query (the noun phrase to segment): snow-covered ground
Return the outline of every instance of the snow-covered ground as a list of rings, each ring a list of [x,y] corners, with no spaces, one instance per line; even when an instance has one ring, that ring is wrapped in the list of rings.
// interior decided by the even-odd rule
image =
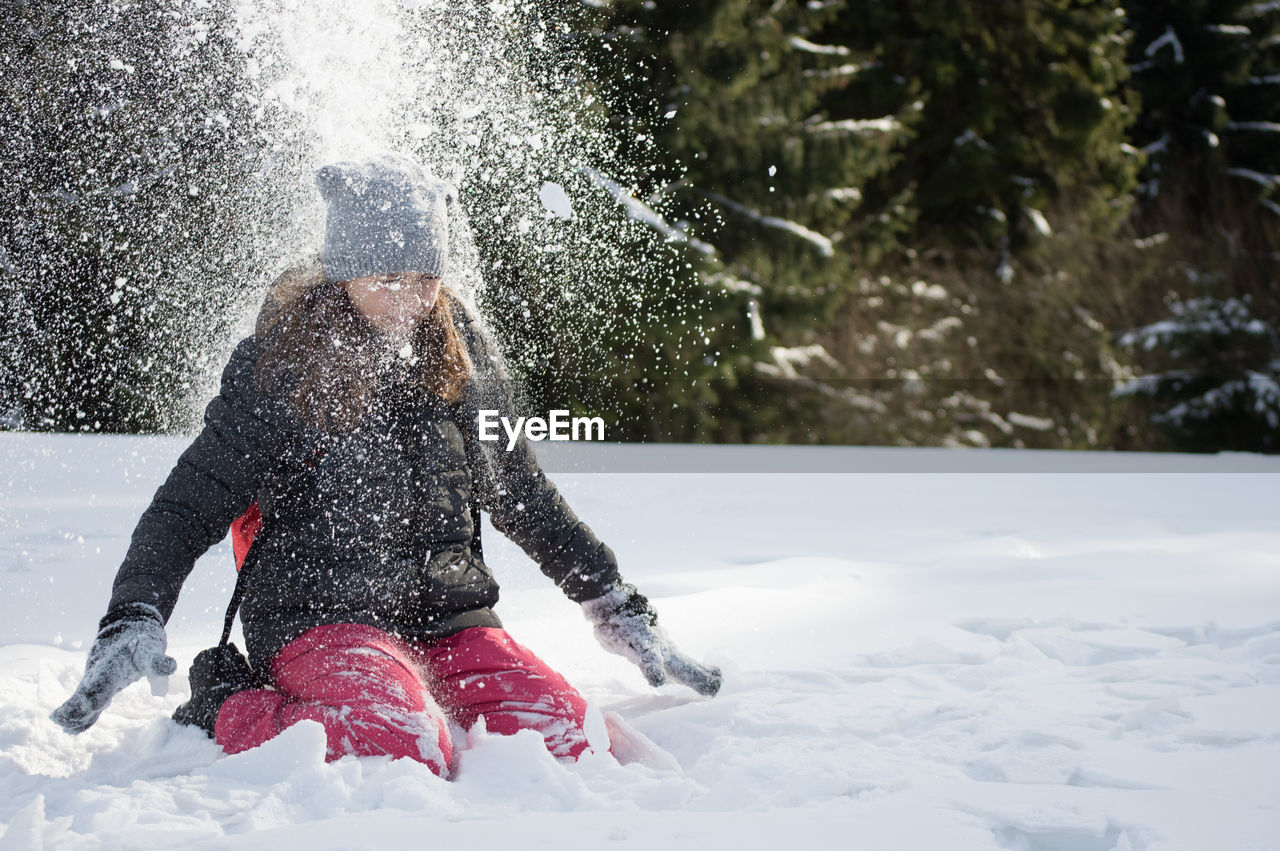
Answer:
[[[893,472],[929,455],[879,450],[827,450],[832,469],[879,469],[877,473],[706,473],[685,455],[685,473],[553,474],[574,507],[618,553],[625,575],[656,601],[669,633],[685,651],[724,667],[725,689],[709,701],[675,685],[653,690],[629,664],[598,649],[583,618],[515,547],[487,528],[486,551],[505,587],[500,611],[513,635],[561,670],[599,709],[618,711],[678,759],[682,772],[661,772],[591,754],[573,766],[553,762],[535,735],[472,737],[456,780],[446,783],[413,762],[349,758],[325,765],[320,728],[304,723],[260,749],[228,758],[201,734],[167,720],[188,689],[182,674],[163,698],[139,683],[120,695],[96,726],[78,738],[65,735],[46,715],[72,691],[134,523],[186,440],[0,434],[0,848],[81,847],[392,848],[763,848],[1169,850],[1278,848],[1280,840],[1280,461],[1258,458],[1147,459],[1135,469],[1195,472],[1044,472],[1107,466],[1099,456],[966,454],[966,472]],[[170,646],[184,673],[193,653],[215,641],[235,574],[225,541],[198,563],[170,625]],[[660,447],[623,448],[631,460],[663,457]],[[785,450],[758,448],[757,459],[786,459]]]

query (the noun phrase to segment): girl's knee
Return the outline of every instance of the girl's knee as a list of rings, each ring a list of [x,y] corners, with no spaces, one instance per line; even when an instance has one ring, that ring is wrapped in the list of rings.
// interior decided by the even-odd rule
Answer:
[[[328,741],[327,762],[349,755],[360,756],[389,756],[394,759],[407,758],[426,764],[437,776],[446,777],[452,757],[452,742],[446,721],[427,712],[404,714],[393,709],[338,707],[328,707],[326,711],[326,729]]]
[[[215,727],[215,740],[227,754],[237,754],[265,743],[296,723],[309,720],[321,723],[326,733],[326,761],[333,761],[345,756],[386,756],[412,759],[425,764],[438,776],[447,777],[452,755],[452,743],[447,722],[442,715],[426,711],[408,712],[393,706],[345,706],[290,699],[276,691],[257,689],[238,693],[227,699],[219,713]]]
[[[571,695],[557,699],[544,695],[534,702],[502,701],[490,706],[483,713],[487,732],[501,735],[512,735],[522,730],[533,730],[542,736],[548,751],[557,758],[575,760],[589,747],[585,730],[585,702],[575,693]]]
[[[250,689],[233,694],[226,699],[219,710],[214,727],[214,739],[227,754],[236,754],[262,744],[277,735],[284,728],[279,724],[278,712],[286,699],[277,692],[267,689]]]
[[[336,624],[313,628],[291,643],[278,654],[272,665],[272,683],[289,697],[335,705],[358,705],[364,702],[397,706],[407,712],[427,709],[423,672],[413,657],[413,650],[397,638],[372,627],[352,624]]]
[[[581,720],[559,719],[558,723],[553,723],[542,731],[546,747],[553,757],[566,761],[576,761],[590,746]]]

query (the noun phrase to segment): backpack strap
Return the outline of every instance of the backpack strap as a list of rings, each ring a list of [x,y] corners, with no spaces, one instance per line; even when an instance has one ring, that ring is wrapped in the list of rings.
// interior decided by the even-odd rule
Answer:
[[[238,569],[237,580],[225,615],[224,628],[219,643],[220,647],[228,644],[234,621],[247,587],[246,578],[250,570],[242,564]]]
[[[470,544],[470,550],[476,558],[483,560],[483,553],[481,535],[482,513],[475,493],[476,489],[473,485],[468,503],[472,525],[472,534]],[[457,424],[460,430],[466,427],[459,416]],[[466,439],[466,432],[463,430],[464,443]]]
[[[482,517],[481,510],[475,496],[476,487],[472,486],[472,498],[468,500],[473,530],[470,545],[471,552],[478,558],[483,559],[483,555],[481,535],[481,525]],[[468,430],[473,426],[466,414],[468,410],[467,406],[460,401],[447,404],[447,408],[462,437],[464,445],[469,444],[471,438]]]
[[[229,641],[234,621],[247,587],[246,578],[248,571],[248,557],[257,534],[262,529],[263,521],[259,503],[255,500],[244,513],[231,524],[230,529],[234,557],[238,574],[232,597],[225,615],[224,627],[219,646],[225,646]],[[327,447],[322,439],[303,463],[307,469],[314,470],[327,452]]]
[[[483,560],[482,544],[481,539],[481,511],[475,499],[471,499],[469,502],[470,513],[473,526],[473,532],[470,547],[472,552],[476,558]]]

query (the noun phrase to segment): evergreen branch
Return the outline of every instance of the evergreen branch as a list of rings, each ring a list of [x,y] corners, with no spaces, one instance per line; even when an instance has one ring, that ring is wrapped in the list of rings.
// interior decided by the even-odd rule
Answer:
[[[831,239],[796,222],[765,214],[734,201],[720,194],[706,190],[697,190],[704,196],[765,227],[777,229],[790,233],[814,245],[823,257],[834,257],[834,245]]]

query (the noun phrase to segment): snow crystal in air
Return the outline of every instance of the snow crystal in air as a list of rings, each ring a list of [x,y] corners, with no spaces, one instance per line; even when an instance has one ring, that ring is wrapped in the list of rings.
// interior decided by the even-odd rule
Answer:
[[[545,209],[558,217],[564,219],[573,219],[573,213],[571,201],[561,185],[548,181],[543,183],[539,191],[539,197]]]

